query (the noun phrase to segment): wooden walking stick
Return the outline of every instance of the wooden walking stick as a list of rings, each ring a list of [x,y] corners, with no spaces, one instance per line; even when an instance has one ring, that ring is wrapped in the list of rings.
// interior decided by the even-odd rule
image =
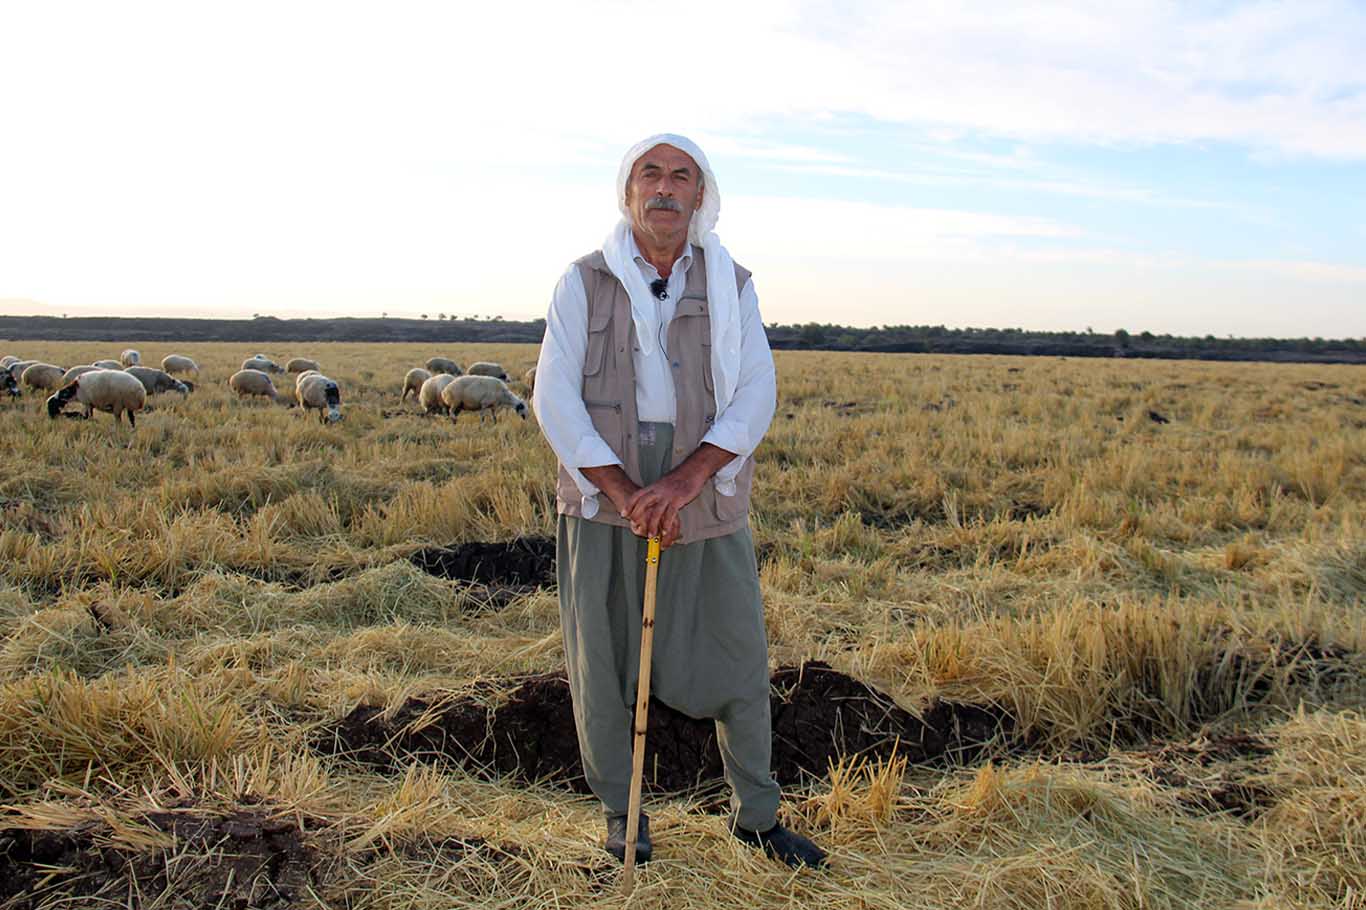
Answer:
[[[637,695],[634,717],[633,766],[627,820],[624,863],[623,893],[630,894],[633,889],[635,855],[638,837],[650,684],[658,565],[660,556],[660,537],[653,536],[648,539]]]

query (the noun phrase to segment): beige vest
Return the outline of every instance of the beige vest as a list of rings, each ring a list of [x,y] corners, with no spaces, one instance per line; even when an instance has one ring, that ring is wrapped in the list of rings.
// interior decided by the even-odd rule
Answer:
[[[576,260],[588,301],[588,341],[583,370],[582,396],[595,428],[621,461],[626,474],[636,483],[641,484],[636,437],[637,418],[633,350],[637,340],[629,297],[623,285],[611,273],[600,250]],[[711,361],[711,333],[704,252],[694,245],[685,288],[667,332],[667,348],[673,370],[677,406],[672,464],[676,466],[697,449],[714,420],[716,411]],[[734,533],[747,525],[754,464],[750,457],[737,476],[735,496],[718,496],[710,479],[704,485],[701,493],[681,511],[681,544]],[[581,517],[581,493],[563,465],[558,471],[557,504],[559,513]],[[599,494],[599,510],[592,520],[624,527],[630,524],[619,516],[606,494]],[[743,289],[751,274],[737,264],[734,269],[738,289]]]

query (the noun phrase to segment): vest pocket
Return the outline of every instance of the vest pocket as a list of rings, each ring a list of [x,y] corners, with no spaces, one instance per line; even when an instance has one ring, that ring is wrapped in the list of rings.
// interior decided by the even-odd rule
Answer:
[[[626,445],[625,431],[622,402],[614,400],[594,400],[584,399],[584,403],[594,427],[598,433],[614,452],[625,464]]]
[[[591,314],[590,323],[588,327],[588,342],[584,360],[583,375],[588,376],[599,375],[605,364],[607,349],[612,337],[611,328],[612,311],[610,307],[600,307],[598,311]]]
[[[705,389],[709,393],[714,393],[714,380],[712,368],[712,346],[710,340],[705,340],[700,343],[702,375]]]

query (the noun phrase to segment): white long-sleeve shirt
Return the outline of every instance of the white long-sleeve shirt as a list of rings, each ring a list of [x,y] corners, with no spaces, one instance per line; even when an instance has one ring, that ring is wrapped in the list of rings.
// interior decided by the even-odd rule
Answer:
[[[582,474],[580,468],[622,464],[594,427],[582,399],[582,373],[587,346],[587,297],[577,265],[571,265],[557,283],[549,308],[533,392],[533,405],[544,436],[581,491],[583,517],[590,518],[597,514],[599,489]],[[776,408],[776,375],[752,280],[742,287],[739,297],[741,321],[741,367],[732,403],[716,419],[702,440],[737,455],[712,477],[719,495],[735,495],[735,478],[766,433]],[[638,420],[675,423],[676,399],[666,339],[677,301],[683,294],[692,258],[690,245],[676,262],[668,280],[666,299],[657,301],[659,334],[654,352],[645,356],[637,346],[633,352]],[[632,254],[647,284],[659,278],[659,272],[636,249],[632,238]]]

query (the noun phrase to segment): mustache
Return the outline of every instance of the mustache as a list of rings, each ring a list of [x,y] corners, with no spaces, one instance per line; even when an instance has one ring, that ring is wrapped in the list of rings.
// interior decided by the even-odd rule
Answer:
[[[682,206],[678,201],[669,197],[655,196],[648,199],[645,204],[645,210],[663,210],[682,213]]]

